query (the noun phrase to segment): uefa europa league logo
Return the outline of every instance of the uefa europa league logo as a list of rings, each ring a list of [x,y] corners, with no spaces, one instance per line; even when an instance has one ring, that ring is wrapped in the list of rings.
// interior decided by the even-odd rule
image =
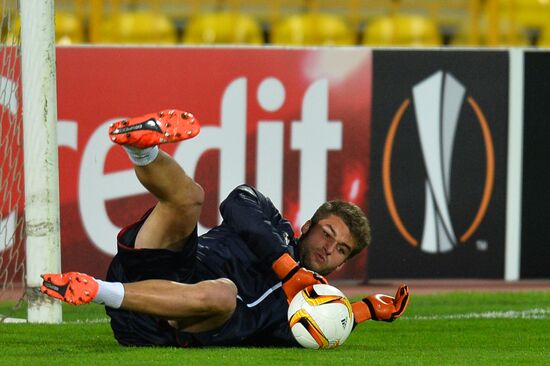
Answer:
[[[455,135],[465,95],[465,87],[449,73],[438,71],[412,87],[415,114],[422,154],[426,169],[424,215],[423,231],[420,243],[408,230],[400,216],[394,198],[391,180],[391,171],[392,149],[396,133],[404,113],[410,104],[410,98],[404,101],[396,113],[391,124],[385,141],[382,173],[385,199],[391,216],[397,229],[408,243],[428,253],[442,253],[450,251],[460,243],[467,241],[478,228],[486,212],[490,199],[494,181],[494,152],[491,134],[486,119],[473,97],[467,96],[467,102],[474,112],[479,123],[485,146],[486,170],[483,194],[475,216],[466,231],[458,235],[455,230],[449,209],[451,168]]]

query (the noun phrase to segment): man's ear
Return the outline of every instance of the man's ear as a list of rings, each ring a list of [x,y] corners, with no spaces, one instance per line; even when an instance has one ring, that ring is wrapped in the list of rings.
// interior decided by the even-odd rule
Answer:
[[[305,222],[301,228],[301,231],[302,235],[306,234],[309,230],[311,226],[312,223],[311,220],[309,220]]]

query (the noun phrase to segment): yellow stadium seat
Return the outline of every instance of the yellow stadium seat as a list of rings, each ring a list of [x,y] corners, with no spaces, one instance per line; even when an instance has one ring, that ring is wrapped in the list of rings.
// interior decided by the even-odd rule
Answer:
[[[64,45],[84,42],[84,31],[83,26],[81,22],[78,17],[71,13],[65,12],[55,12],[55,25],[56,43]]]
[[[65,12],[55,12],[55,33],[56,43],[59,44],[64,45],[84,42],[84,28],[80,20],[73,14]],[[18,16],[15,20],[15,25],[12,30],[2,29],[1,32],[2,43],[12,44],[18,42],[18,40],[20,29],[20,20]]]
[[[191,18],[184,30],[182,42],[188,44],[263,44],[263,33],[260,24],[253,18],[245,14],[229,12],[220,12],[218,13],[203,14]]]
[[[459,47],[464,46],[470,47],[473,46],[530,46],[530,42],[529,35],[523,29],[518,29],[513,35],[513,39],[510,39],[509,30],[509,24],[505,23],[502,23],[500,31],[499,40],[498,44],[489,44],[489,37],[486,22],[482,22],[480,26],[477,42],[476,41],[471,33],[471,29],[466,26],[459,28],[451,38],[450,45]]]
[[[550,1],[546,0],[498,0],[498,8],[499,16],[503,19],[513,19],[517,24],[520,27],[531,29],[543,29],[550,21]],[[488,8],[491,3],[488,2],[486,4]]]
[[[442,38],[439,32],[437,24],[433,20],[417,15],[398,14],[394,15],[381,17],[374,19],[366,25],[363,35],[363,44],[374,46],[437,46],[442,45]]]
[[[161,14],[156,14],[149,12],[126,12],[104,21],[101,25],[97,43],[105,43],[144,44],[173,44],[177,43],[177,33],[174,25],[169,18]]]
[[[270,39],[271,43],[279,45],[317,45],[321,46],[336,45],[352,45],[356,44],[356,37],[352,29],[345,21],[338,17],[329,14],[317,13],[307,13],[305,14],[295,14],[281,20],[273,25],[270,35]]]
[[[501,46],[531,46],[535,37],[538,33],[546,24],[550,22],[550,1],[546,0],[488,0],[484,3],[479,24],[479,40],[478,45]],[[464,27],[459,29],[451,44],[456,45],[470,44],[469,29]]]

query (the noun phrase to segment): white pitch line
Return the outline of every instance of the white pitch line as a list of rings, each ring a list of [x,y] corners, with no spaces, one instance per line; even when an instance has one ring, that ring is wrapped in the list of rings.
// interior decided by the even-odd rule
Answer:
[[[446,314],[427,316],[421,316],[417,315],[409,316],[404,316],[401,320],[410,320],[414,321],[419,320],[457,320],[480,319],[550,319],[550,308],[535,308],[519,311],[512,310],[502,311],[494,311],[474,313],[450,314]],[[100,318],[98,319],[89,319],[69,321],[65,321],[61,324],[94,324],[109,323],[109,318]],[[3,320],[6,323],[28,323],[25,319],[8,318]]]
[[[427,316],[407,316],[402,319],[415,320],[451,320],[474,319],[550,319],[550,308],[535,308],[519,311],[512,310],[500,311],[493,311],[476,313],[446,314]],[[107,318],[102,318],[98,319],[92,319],[69,321],[62,322],[64,324],[75,324],[98,323],[107,323],[111,320]]]
[[[2,323],[25,323],[28,321],[25,319],[19,318],[15,318],[7,317],[2,319]]]
[[[102,318],[98,319],[87,319],[83,320],[67,321],[63,322],[63,324],[94,324],[109,323],[110,319],[108,318]]]
[[[406,316],[402,319],[415,320],[455,320],[478,319],[550,319],[550,308],[535,308],[519,311],[512,310],[504,311],[494,311],[475,313],[451,314],[447,314],[428,316]]]
[[[108,323],[110,319],[106,318],[102,318],[98,319],[88,319],[69,321],[65,321],[60,324],[95,324]],[[2,323],[12,324],[16,324],[14,323],[21,324],[28,324],[27,320],[26,319],[16,318],[8,318],[10,317],[3,319]]]

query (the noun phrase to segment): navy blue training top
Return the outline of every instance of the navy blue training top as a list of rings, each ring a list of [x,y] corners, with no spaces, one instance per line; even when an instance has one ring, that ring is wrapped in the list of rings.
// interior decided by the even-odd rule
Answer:
[[[296,242],[291,225],[288,220],[284,219],[269,199],[253,187],[246,185],[242,185],[235,188],[220,205],[220,210],[223,220],[221,224],[199,237],[196,255],[197,262],[194,271],[195,281],[227,277],[235,283],[238,289],[238,302],[236,312],[229,324],[220,331],[229,333],[218,335],[219,343],[210,337],[204,341],[209,344],[296,345],[288,327],[287,316],[288,304],[287,299],[281,287],[281,282],[272,269],[272,263],[283,254],[287,252],[294,256]]]

